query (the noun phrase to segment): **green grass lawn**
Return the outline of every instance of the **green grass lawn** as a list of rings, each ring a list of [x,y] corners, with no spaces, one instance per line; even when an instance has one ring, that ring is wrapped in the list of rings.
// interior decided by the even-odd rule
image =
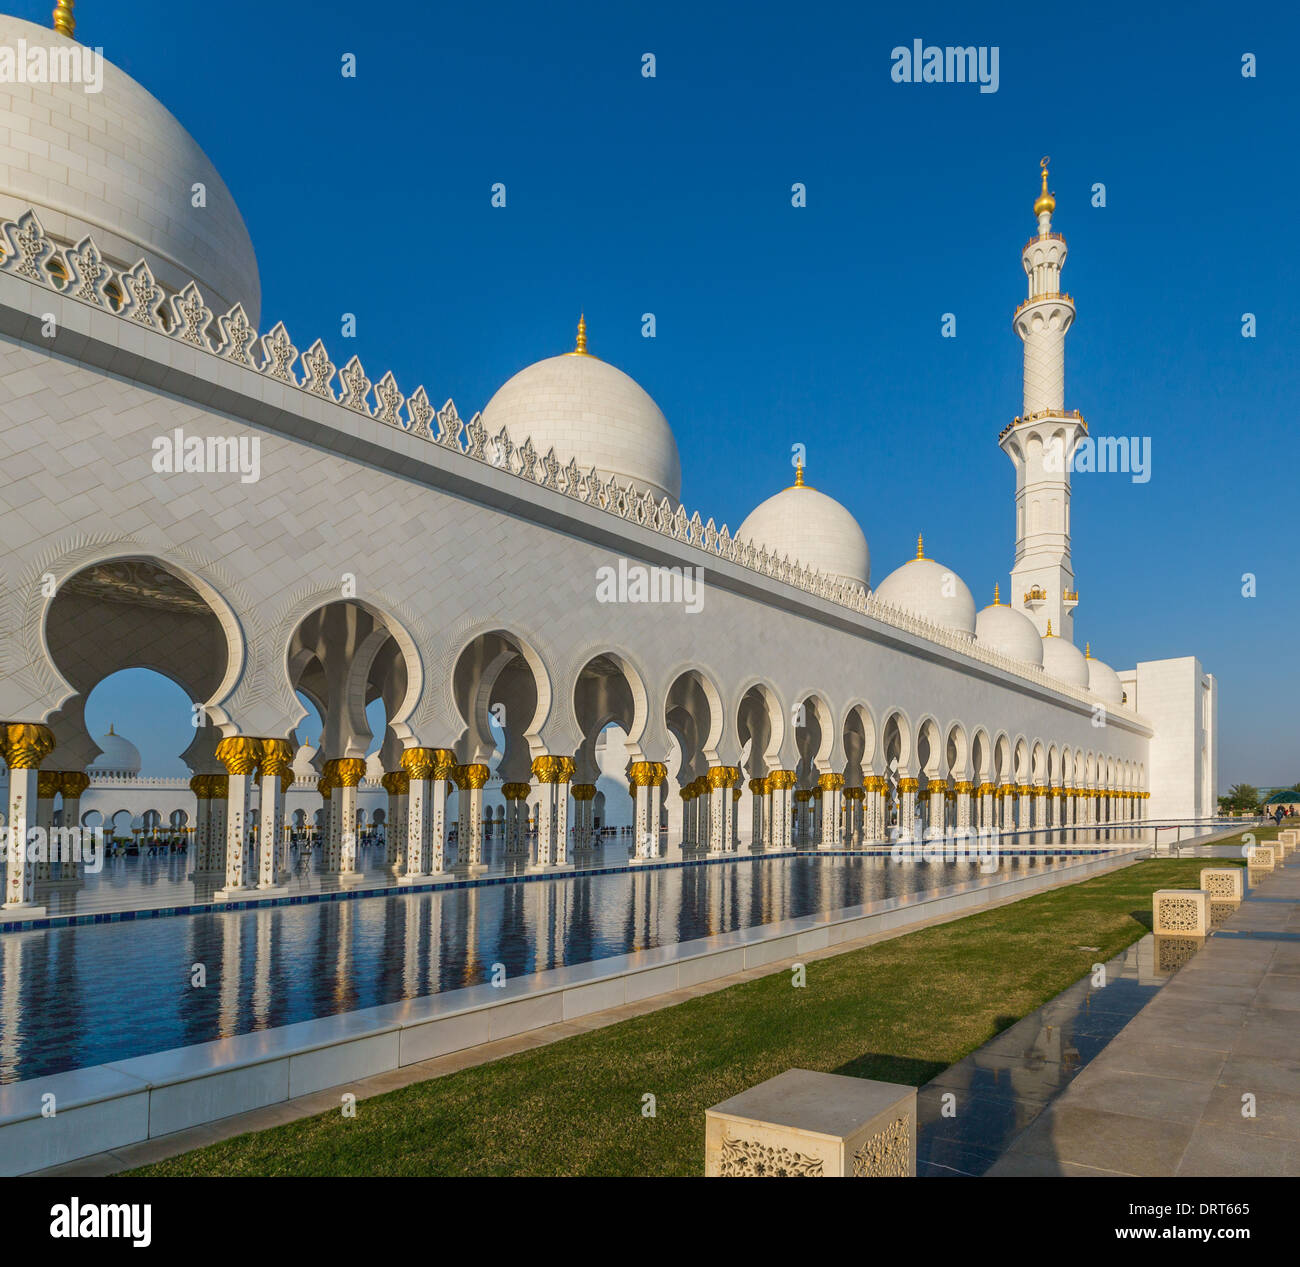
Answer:
[[[1146,861],[1042,895],[806,965],[807,985],[796,989],[784,971],[575,1037],[362,1101],[351,1119],[336,1111],[203,1148],[130,1173],[152,1175],[701,1175],[705,1108],[793,1066],[921,1085],[1149,931],[1153,889],[1197,886],[1206,859]],[[655,1095],[657,1116],[642,1116],[642,1096]]]

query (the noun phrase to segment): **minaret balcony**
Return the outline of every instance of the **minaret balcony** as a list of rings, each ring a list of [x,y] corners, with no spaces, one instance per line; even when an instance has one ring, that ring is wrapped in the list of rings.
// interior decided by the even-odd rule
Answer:
[[[1029,297],[1018,306],[1013,315],[1013,322],[1028,308],[1037,304],[1050,301],[1069,305],[1072,310],[1075,306],[1073,299],[1068,293],[1058,292],[1044,292]]]
[[[1063,601],[1066,608],[1072,610],[1078,605],[1079,599],[1079,595],[1077,590],[1070,590],[1068,589],[1063,592]]]
[[[999,442],[1008,436],[1017,427],[1046,420],[1070,421],[1078,424],[1083,435],[1087,435],[1087,424],[1079,410],[1047,409],[1034,412],[1024,416],[1016,416],[999,434]]]
[[[1048,233],[1034,236],[1027,240],[1022,249],[1022,255],[1032,247],[1037,244],[1050,240],[1065,243],[1064,235],[1059,233]]]
[[[1046,602],[1048,596],[1046,590],[1040,586],[1035,586],[1025,592],[1023,598],[1025,606],[1031,610],[1036,610]]]

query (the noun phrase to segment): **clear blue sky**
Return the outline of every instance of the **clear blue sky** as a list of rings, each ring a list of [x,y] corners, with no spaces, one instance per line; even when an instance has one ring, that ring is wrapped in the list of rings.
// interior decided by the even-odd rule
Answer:
[[[1196,653],[1222,685],[1220,784],[1300,779],[1295,726],[1300,574],[1296,564],[1297,313],[1294,47],[1300,23],[1280,5],[1135,6],[586,3],[395,6],[83,1],[77,31],[166,102],[209,153],[240,203],[262,265],[264,329],[281,317],[302,348],[321,335],[339,361],[355,350],[375,380],[385,369],[470,413],[523,364],[570,348],[577,312],[586,310],[592,351],[627,370],[655,397],[676,430],[686,506],[736,526],[755,503],[788,482],[790,444],[807,444],[811,481],[852,508],[869,536],[876,581],[912,554],[916,534],[986,602],[1010,568],[1014,527],[1012,470],[995,437],[1020,407],[1021,348],[1010,318],[1025,289],[1018,251],[1032,232],[1039,155],[1051,154],[1057,227],[1071,244],[1065,279],[1079,312],[1068,341],[1066,406],[1082,409],[1094,433],[1151,436],[1153,477],[1077,476],[1072,520],[1079,642],[1121,670],[1141,659]],[[1000,89],[892,83],[890,51],[913,41],[999,47]],[[155,766],[176,750],[137,700],[113,704],[111,682],[91,702],[92,729],[113,715]],[[13,6],[31,20],[48,21],[49,0]],[[338,337],[343,311],[359,318],[355,342]],[[808,207],[791,208],[792,182],[807,183]],[[957,339],[940,338],[942,313],[957,315]],[[1256,313],[1259,337],[1241,338],[1242,313]],[[1241,54],[1258,55],[1258,78],[1242,78]],[[507,208],[489,206],[494,181],[507,184]],[[339,75],[343,53],[357,54],[358,78]],[[1106,183],[1107,207],[1089,205],[1093,182]],[[656,314],[657,338],[640,337],[644,312]],[[1258,597],[1241,597],[1244,572],[1257,575]],[[657,78],[641,77],[644,52],[656,54]]]

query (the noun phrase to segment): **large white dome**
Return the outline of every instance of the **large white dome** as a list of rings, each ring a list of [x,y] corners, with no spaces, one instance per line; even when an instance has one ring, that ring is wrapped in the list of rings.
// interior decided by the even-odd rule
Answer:
[[[875,592],[876,598],[931,622],[963,634],[974,636],[976,632],[976,616],[974,600],[968,588],[957,574],[934,560],[923,557],[922,544],[918,538],[918,555],[885,578]]]
[[[868,543],[854,516],[838,501],[803,483],[803,473],[800,467],[796,483],[765,500],[750,513],[736,532],[736,538],[775,554],[863,588],[869,587],[870,557]]]
[[[1042,665],[1043,653],[1042,640],[1031,620],[1022,612],[999,602],[995,601],[977,614],[975,633],[979,642],[1004,655],[1036,665]]]
[[[142,763],[139,751],[133,743],[122,736],[116,734],[111,725],[109,733],[94,740],[101,751],[88,768],[92,774],[126,776],[138,776],[141,770]]]
[[[491,435],[505,427],[513,444],[521,445],[530,437],[539,459],[552,447],[562,467],[573,458],[584,475],[594,466],[603,480],[614,476],[621,486],[630,481],[639,491],[651,490],[657,501],[666,495],[674,504],[680,500],[681,473],[680,458],[670,425],[652,398],[627,374],[583,350],[552,357],[528,366],[509,379],[493,396],[482,413],[482,422]],[[579,347],[585,347],[585,326],[580,326]]]
[[[109,264],[130,268],[143,256],[163,287],[175,293],[194,278],[212,310],[221,315],[238,301],[256,327],[260,316],[260,278],[251,239],[229,190],[201,148],[163,105],[124,72],[103,60],[102,91],[87,92],[82,82],[0,82],[0,218],[14,220],[31,207],[50,236],[65,247],[91,235]],[[51,29],[8,15],[0,15],[0,45],[85,52],[81,45]],[[204,185],[206,206],[192,206],[194,184]]]
[[[1089,648],[1084,656],[1088,674],[1088,688],[1090,692],[1107,703],[1118,705],[1123,704],[1124,694],[1123,686],[1115,670],[1103,662],[1091,657]]]
[[[1084,656],[1072,642],[1059,636],[1049,634],[1043,636],[1041,640],[1043,658],[1042,666],[1047,674],[1065,683],[1087,688],[1089,684],[1089,671]]]

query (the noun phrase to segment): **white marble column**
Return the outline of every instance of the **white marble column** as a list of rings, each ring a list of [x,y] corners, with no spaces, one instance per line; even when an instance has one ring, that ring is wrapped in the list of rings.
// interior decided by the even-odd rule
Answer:
[[[229,736],[218,742],[215,758],[225,767],[227,776],[224,886],[215,895],[218,900],[245,893],[252,887],[246,882],[245,867],[249,831],[252,782],[261,754],[261,740],[246,736]]]
[[[281,739],[263,739],[260,746],[261,756],[258,774],[260,786],[259,825],[258,889],[267,889],[280,886],[287,877],[287,860],[283,859],[284,792],[292,781],[292,749],[288,741]]]
[[[6,855],[6,883],[4,909],[19,911],[24,918],[38,918],[45,912],[35,901],[35,867],[28,854],[29,835],[37,825],[37,804],[39,797],[39,764],[54,750],[55,742],[52,730],[40,723],[10,723],[0,729],[3,739],[3,757],[9,768],[9,798],[5,837]]]
[[[821,827],[819,847],[829,849],[839,848],[841,841],[840,837],[841,807],[843,799],[844,775],[835,773],[821,774],[818,782],[821,804]]]

